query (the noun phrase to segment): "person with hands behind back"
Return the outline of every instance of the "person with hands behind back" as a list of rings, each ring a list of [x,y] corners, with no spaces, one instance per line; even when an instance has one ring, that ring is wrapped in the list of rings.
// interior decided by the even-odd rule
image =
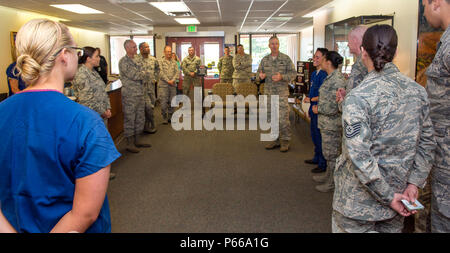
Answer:
[[[337,160],[336,169],[334,173],[335,187],[333,201],[332,232],[385,232],[398,233],[402,231],[405,217],[416,213],[407,210],[401,201],[403,198],[413,204],[418,196],[418,187],[424,187],[433,162],[436,144],[433,134],[429,103],[425,89],[414,81],[402,74],[392,62],[397,50],[397,33],[390,25],[375,25],[368,29],[364,35],[362,45],[362,60],[369,73],[365,79],[345,97],[342,116],[343,136],[342,154]]]

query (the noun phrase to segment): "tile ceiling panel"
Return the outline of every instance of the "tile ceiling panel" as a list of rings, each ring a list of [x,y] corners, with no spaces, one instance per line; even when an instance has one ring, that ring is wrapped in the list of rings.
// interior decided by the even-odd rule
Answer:
[[[103,32],[116,31],[122,29],[122,32],[127,33],[130,29],[137,30],[144,30],[148,27],[161,26],[181,26],[171,17],[167,16],[161,11],[147,3],[117,3],[118,0],[25,0],[18,1],[4,0],[0,0],[0,6],[4,6],[34,12],[69,20],[74,26],[87,29],[97,30],[102,29]],[[218,26],[222,25],[240,27],[244,20],[251,2],[251,0],[219,0],[221,15],[220,19],[216,0],[183,0],[198,18],[201,22],[201,26]],[[271,29],[282,24],[276,31],[287,30],[292,30],[297,31],[312,24],[312,18],[304,19],[302,16],[332,1],[330,0],[289,0],[279,12],[273,15],[274,18],[265,23],[260,30]],[[242,31],[254,31],[287,0],[254,0],[252,6],[242,29]],[[77,14],[51,7],[48,5],[57,3],[60,4],[64,3],[71,4],[79,3],[104,12],[104,14],[86,15]],[[287,22],[281,19],[276,23],[271,22],[278,18],[280,13],[290,13],[293,18]]]

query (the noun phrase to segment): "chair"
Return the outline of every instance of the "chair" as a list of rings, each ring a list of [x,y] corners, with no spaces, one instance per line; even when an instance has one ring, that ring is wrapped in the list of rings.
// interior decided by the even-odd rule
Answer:
[[[245,98],[250,95],[254,95],[256,99],[256,103],[258,100],[258,89],[255,83],[240,83],[236,85],[236,93],[237,95],[241,95]],[[250,103],[246,102],[245,105],[246,108],[248,108]],[[258,106],[258,103],[255,105]]]
[[[232,95],[234,94],[234,90],[232,84],[230,83],[217,83],[213,85],[212,92],[213,95],[217,95],[221,98],[223,103],[223,107],[226,107],[226,96],[228,95]],[[211,106],[212,107],[216,106],[215,105],[214,101]]]
[[[258,89],[256,85],[257,84],[249,83],[241,83],[236,85],[236,94],[239,95],[243,95],[244,97],[248,97],[246,96],[250,95],[258,96]]]

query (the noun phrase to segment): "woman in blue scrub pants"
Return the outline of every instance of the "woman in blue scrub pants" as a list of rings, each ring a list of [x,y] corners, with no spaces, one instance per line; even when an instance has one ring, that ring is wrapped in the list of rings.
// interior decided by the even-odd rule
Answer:
[[[320,131],[318,127],[318,115],[312,112],[312,107],[317,104],[319,94],[319,90],[323,82],[327,76],[326,72],[320,69],[320,66],[323,60],[325,55],[328,51],[326,48],[318,48],[313,58],[313,65],[318,69],[312,73],[310,78],[311,80],[311,84],[309,96],[304,99],[304,103],[311,103],[308,113],[311,119],[310,128],[312,140],[315,147],[314,150],[314,158],[310,160],[305,160],[305,163],[313,164],[317,164],[319,166],[311,170],[311,172],[316,173],[324,172],[326,169],[326,161],[323,155],[322,150],[322,143]]]
[[[108,201],[106,195],[110,171],[110,164],[120,156],[101,118],[95,111],[72,101],[63,95],[64,83],[73,79],[77,70],[78,55],[82,52],[76,45],[67,27],[60,23],[45,19],[36,19],[28,22],[18,31],[16,39],[17,57],[17,67],[20,76],[27,85],[26,89],[0,103],[2,143],[0,147],[0,200],[1,212],[16,232],[31,233],[63,232],[89,232],[102,233],[111,231],[111,225]]]
[[[9,97],[20,91],[24,90],[26,87],[25,83],[24,82],[21,78],[17,76],[18,72],[15,68],[16,64],[16,62],[12,62],[14,63],[10,64],[6,71],[8,87],[9,89],[9,93],[8,95]]]

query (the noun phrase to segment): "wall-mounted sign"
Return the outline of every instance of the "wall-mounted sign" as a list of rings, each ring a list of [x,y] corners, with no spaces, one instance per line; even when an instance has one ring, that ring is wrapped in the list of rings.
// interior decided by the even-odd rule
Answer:
[[[186,32],[197,32],[197,26],[193,25],[190,25],[186,27]]]

